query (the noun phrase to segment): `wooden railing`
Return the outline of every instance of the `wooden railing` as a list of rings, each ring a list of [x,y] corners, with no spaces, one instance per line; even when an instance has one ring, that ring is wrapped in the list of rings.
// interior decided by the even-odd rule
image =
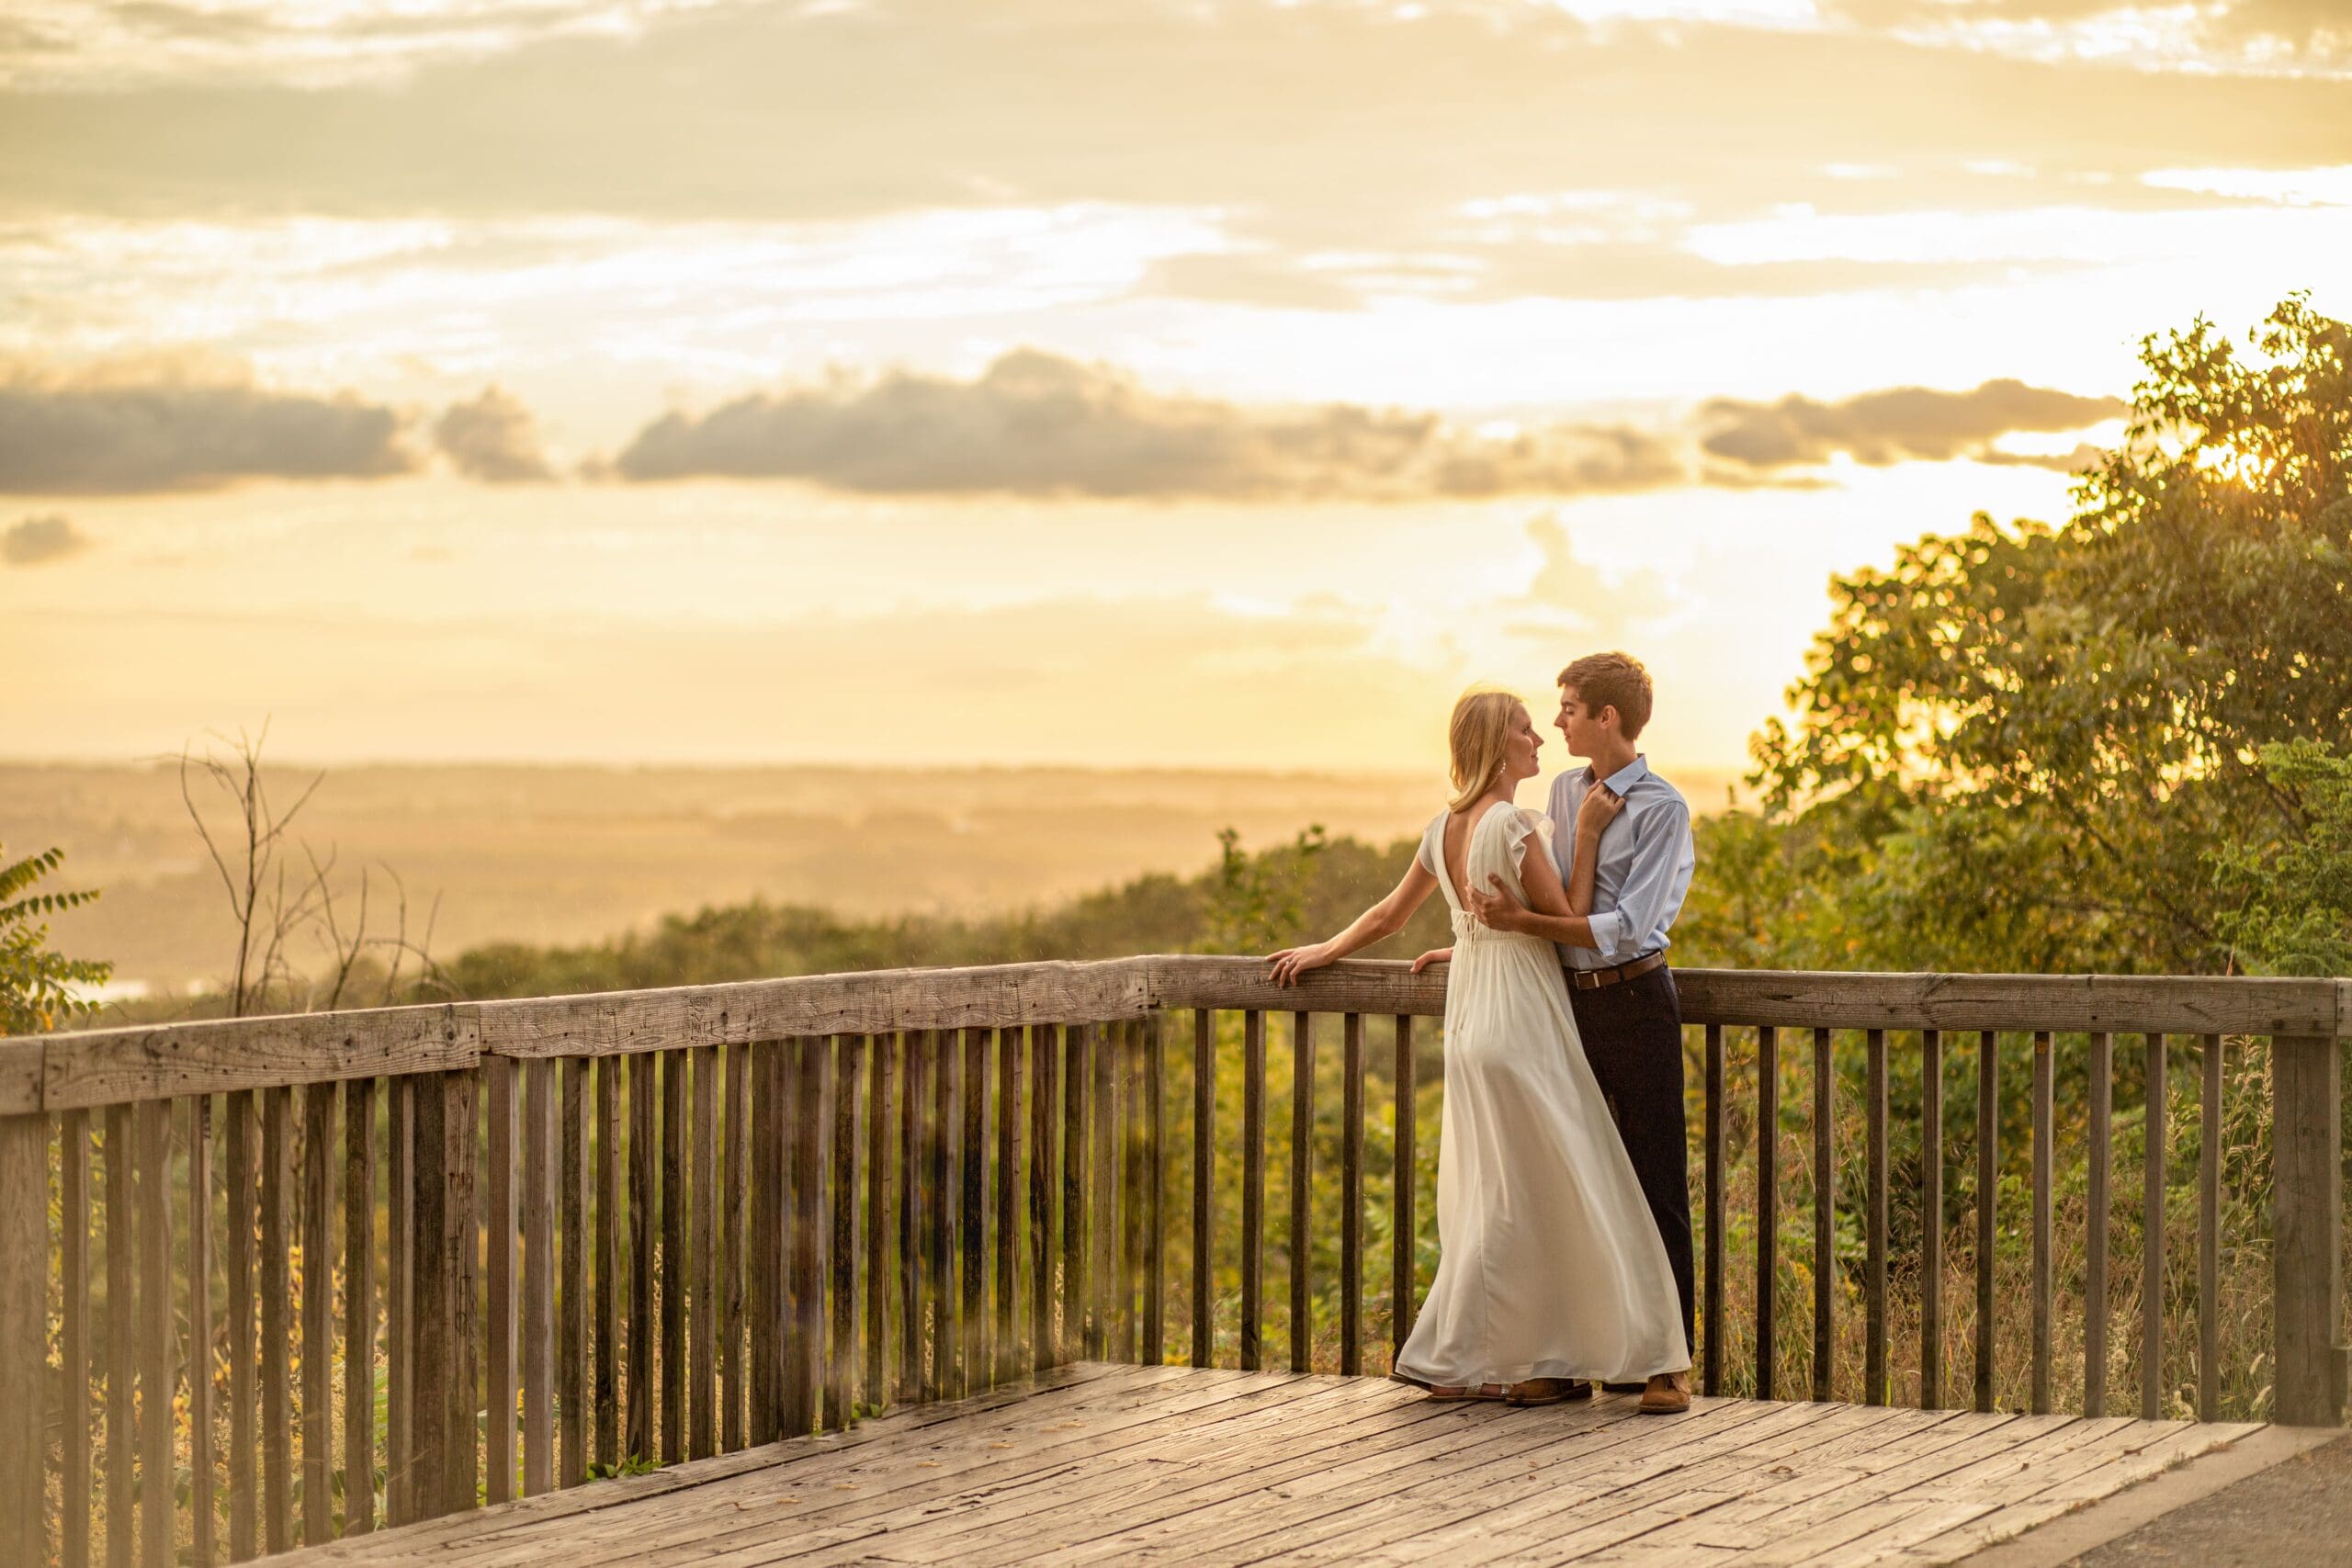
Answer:
[[[1365,1370],[1367,1215],[1387,1233],[1375,1371],[1411,1326],[1430,1148],[1415,1137],[1443,1002],[1443,972],[1348,962],[1277,990],[1253,959],[1150,958],[836,976],[642,992],[285,1017],[0,1041],[0,1563],[232,1560],[845,1424],[878,1407],[956,1396],[1076,1358],[1214,1360],[1227,1325],[1241,1367],[1265,1364],[1270,1020],[1289,1063],[1283,1362],[1293,1369]],[[1704,1387],[1776,1395],[1782,1266],[1783,1031],[1806,1031],[1811,1078],[1812,1397],[1890,1399],[1890,1261],[1917,1277],[1919,1403],[1944,1402],[1946,1047],[1973,1054],[1979,1092],[1973,1197],[1998,1191],[2004,1052],[2031,1058],[2031,1407],[2050,1406],[2056,1041],[2080,1041],[2090,1196],[2083,1293],[2083,1409],[2105,1410],[2114,1042],[2136,1035],[2145,1055],[2141,1409],[2161,1414],[2167,1040],[2193,1036],[2201,1071],[2198,1409],[2215,1413],[2221,1173],[2215,1127],[2229,1048],[2267,1050],[2272,1088],[2272,1414],[2292,1423],[2334,1424],[2344,1402],[2339,1036],[2352,1032],[2352,981],[1682,972],[1678,980],[1702,1081],[1701,1369]],[[1918,1085],[1919,1256],[1889,1259],[1890,1082]],[[1974,1404],[1995,1404],[1995,1201],[1974,1202]],[[1834,1385],[1832,1344],[1856,1271],[1839,1255],[1838,1219],[1860,1207],[1866,1349],[1859,1388]],[[1839,1191],[1835,1096],[1859,1075],[1867,1133],[1860,1204]],[[1338,1219],[1336,1325],[1313,1279],[1317,1208]],[[1752,1217],[1754,1281],[1734,1313],[1731,1203]],[[1319,1059],[1338,1014],[1338,1134],[1326,1141]],[[1238,1052],[1238,1137],[1220,1110],[1217,1063]],[[1758,1132],[1739,1182],[1726,1133],[1736,1119]],[[1222,1234],[1220,1211],[1238,1173],[1238,1235]],[[1238,1296],[1219,1299],[1218,1253],[1237,1263]],[[1339,1194],[1314,1167],[1336,1145]],[[1753,1045],[1753,1118],[1738,1102]]]

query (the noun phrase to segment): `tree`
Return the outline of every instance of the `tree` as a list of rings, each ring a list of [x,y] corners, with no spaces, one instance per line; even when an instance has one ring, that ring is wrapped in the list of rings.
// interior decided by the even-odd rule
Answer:
[[[2264,746],[2259,759],[2268,781],[2298,801],[2309,825],[2301,834],[2256,831],[2214,852],[2220,928],[2243,967],[2276,975],[2352,976],[2352,755],[2320,742],[2299,741]]]
[[[76,995],[73,987],[102,985],[112,976],[110,963],[67,959],[49,949],[46,917],[85,905],[99,897],[96,891],[31,892],[35,885],[63,863],[63,850],[54,848],[12,863],[0,863],[0,1035],[41,1032],[95,1010],[96,1003]]]
[[[1977,517],[1963,535],[1927,537],[1899,551],[1893,568],[1832,581],[1833,614],[1791,693],[1795,722],[1769,724],[1752,745],[1768,808],[1803,829],[1806,880],[1837,892],[1860,966],[2210,971],[2229,966],[2238,942],[2214,884],[2216,845],[2302,843],[2314,832],[2313,774],[2265,766],[2263,747],[2352,734],[2352,326],[2313,312],[2300,296],[2276,309],[2242,355],[2207,322],[2146,343],[2126,439],[2076,487],[2075,516],[2062,526]]]

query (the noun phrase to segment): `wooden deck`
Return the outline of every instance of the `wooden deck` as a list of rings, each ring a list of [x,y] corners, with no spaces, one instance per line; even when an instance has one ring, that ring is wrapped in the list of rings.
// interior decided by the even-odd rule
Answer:
[[[1626,1396],[1539,1409],[1432,1404],[1409,1388],[1380,1380],[1086,1364],[1021,1387],[867,1421],[849,1433],[801,1439],[526,1500],[297,1553],[291,1563],[440,1564],[440,1568],[665,1564],[1125,1562],[1927,1563],[1950,1562],[2259,1429],[2249,1426],[1920,1411],[1819,1404],[1702,1399],[1685,1417],[1642,1417]]]

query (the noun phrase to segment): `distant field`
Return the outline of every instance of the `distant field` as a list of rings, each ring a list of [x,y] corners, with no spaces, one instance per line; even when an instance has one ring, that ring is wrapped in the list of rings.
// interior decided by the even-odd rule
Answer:
[[[356,885],[360,866],[390,866],[407,882],[414,928],[437,892],[441,898],[433,950],[444,956],[483,942],[576,942],[649,924],[662,914],[759,897],[869,916],[906,911],[967,914],[1047,904],[1152,870],[1193,873],[1216,860],[1217,829],[1231,824],[1256,848],[1318,821],[1331,833],[1383,841],[1417,830],[1438,804],[1442,781],[1395,776],[1052,769],[906,772],[830,768],[691,769],[418,765],[333,769],[295,825],[295,836],[339,857],[338,883]],[[13,855],[61,844],[70,856],[61,886],[103,887],[100,903],[53,921],[54,943],[71,954],[115,960],[119,979],[169,991],[219,980],[232,948],[223,893],[183,809],[175,771],[164,768],[0,764],[0,840]],[[1686,792],[1702,810],[1721,803],[1726,780],[1684,778]],[[312,774],[292,768],[272,772],[272,793],[289,803]],[[378,929],[390,914],[379,869]]]

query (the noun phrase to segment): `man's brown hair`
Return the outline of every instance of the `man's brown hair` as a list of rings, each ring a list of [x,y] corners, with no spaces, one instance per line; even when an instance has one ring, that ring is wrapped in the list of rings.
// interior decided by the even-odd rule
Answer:
[[[1653,700],[1652,682],[1643,664],[1623,651],[1586,655],[1569,663],[1558,675],[1557,683],[1575,692],[1588,713],[1597,716],[1602,707],[1615,707],[1620,718],[1620,731],[1629,742],[1637,739],[1651,716]]]

